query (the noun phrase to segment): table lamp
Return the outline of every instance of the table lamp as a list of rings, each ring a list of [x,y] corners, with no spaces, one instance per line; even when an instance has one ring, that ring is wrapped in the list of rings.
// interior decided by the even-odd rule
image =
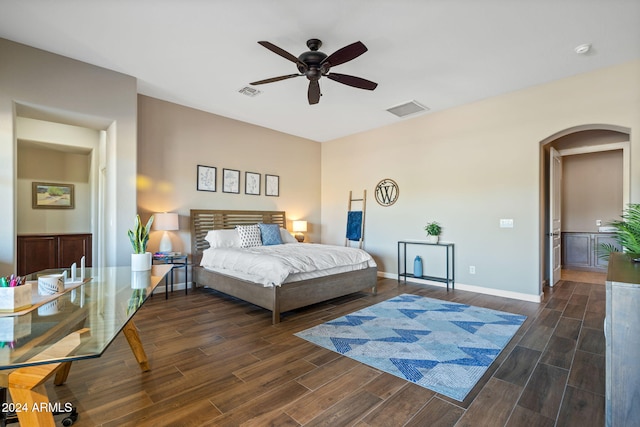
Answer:
[[[172,245],[171,240],[169,236],[168,231],[174,231],[179,229],[179,217],[177,213],[157,213],[155,215],[154,224],[156,229],[164,232],[159,247],[159,252],[165,253],[172,252]]]
[[[303,242],[305,237],[303,233],[307,231],[307,221],[300,220],[298,221],[293,221],[293,230],[296,234],[295,235],[296,240],[299,242]]]

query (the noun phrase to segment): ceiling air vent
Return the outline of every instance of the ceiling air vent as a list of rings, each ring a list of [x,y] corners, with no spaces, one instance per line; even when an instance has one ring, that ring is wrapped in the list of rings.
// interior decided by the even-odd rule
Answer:
[[[390,108],[385,110],[399,117],[405,117],[409,115],[430,110],[426,107],[413,100]]]
[[[254,88],[247,86],[244,87],[237,91],[242,94],[250,97],[254,97],[258,95],[262,92]]]

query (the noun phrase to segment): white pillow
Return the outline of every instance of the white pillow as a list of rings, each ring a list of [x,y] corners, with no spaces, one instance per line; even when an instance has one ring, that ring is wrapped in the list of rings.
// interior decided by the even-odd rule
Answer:
[[[223,229],[221,230],[210,230],[207,234],[205,238],[206,241],[209,242],[211,248],[226,248],[241,247],[240,237],[236,229]]]
[[[298,242],[292,234],[287,230],[281,227],[280,230],[281,238],[283,243],[298,243]]]
[[[261,235],[259,226],[256,224],[252,225],[242,226],[241,225],[235,226],[240,239],[240,247],[246,248],[249,247],[262,246]]]

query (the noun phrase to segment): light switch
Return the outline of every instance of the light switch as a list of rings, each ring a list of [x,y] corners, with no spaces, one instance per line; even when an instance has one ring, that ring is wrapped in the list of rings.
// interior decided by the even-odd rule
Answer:
[[[514,226],[514,220],[512,219],[500,219],[500,228],[513,228]]]

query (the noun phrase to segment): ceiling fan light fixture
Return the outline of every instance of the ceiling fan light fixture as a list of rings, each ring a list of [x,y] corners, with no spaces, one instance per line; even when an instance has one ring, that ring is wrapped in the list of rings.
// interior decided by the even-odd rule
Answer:
[[[429,108],[421,104],[414,100],[401,104],[394,106],[385,110],[401,118],[410,115],[415,114],[429,110]]]

